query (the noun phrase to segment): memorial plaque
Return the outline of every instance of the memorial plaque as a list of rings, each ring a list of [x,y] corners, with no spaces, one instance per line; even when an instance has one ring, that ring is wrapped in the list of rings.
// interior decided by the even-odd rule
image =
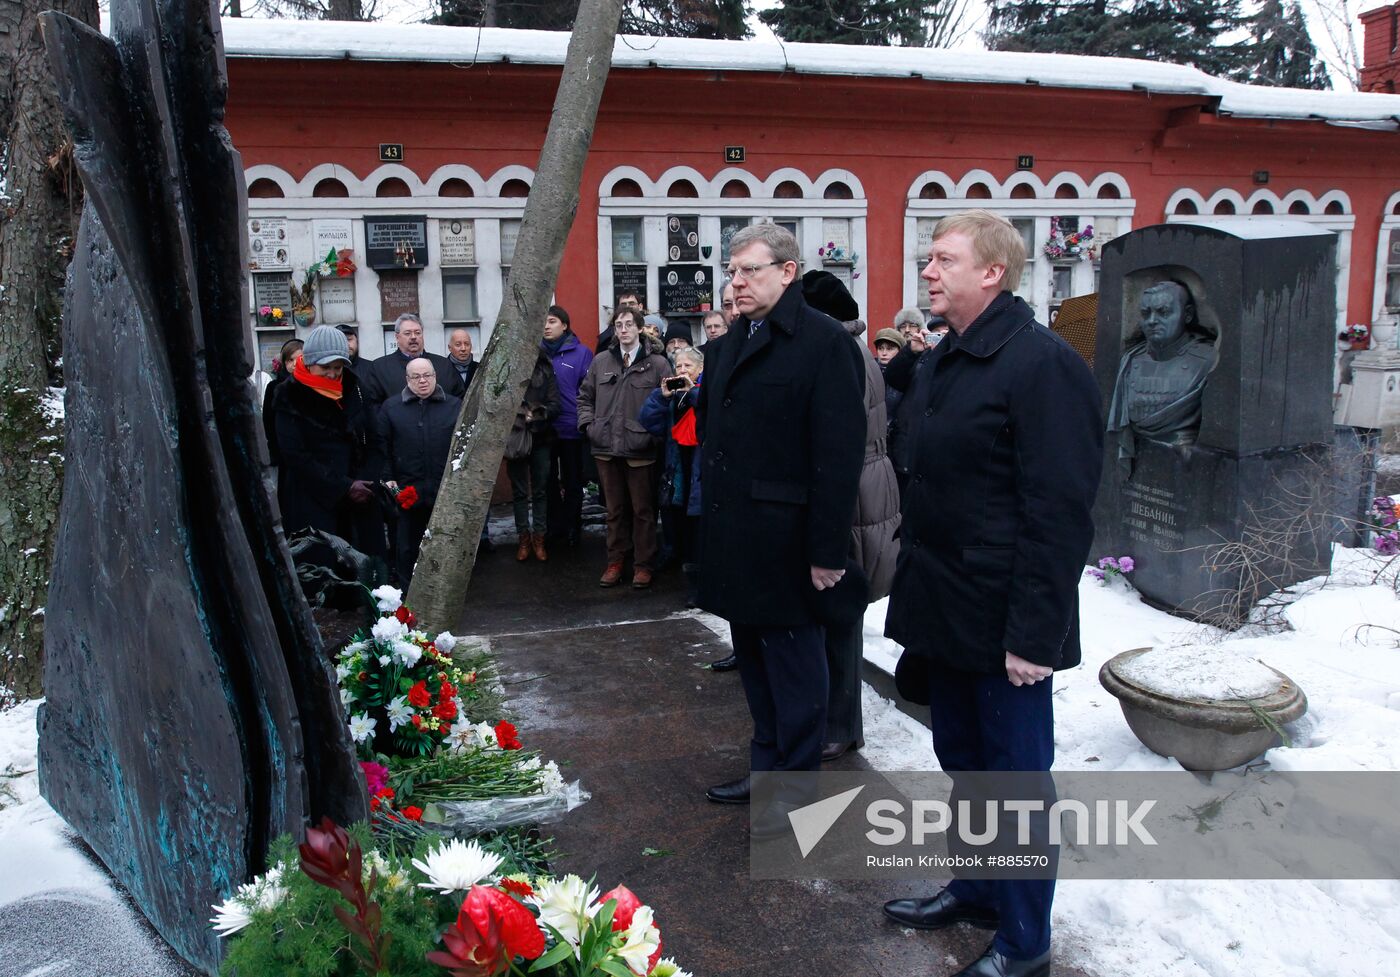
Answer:
[[[925,262],[929,259],[932,247],[934,229],[937,223],[937,218],[917,218],[916,231],[916,241],[914,257],[916,261]],[[1027,261],[1028,266],[1034,261]],[[1032,253],[1028,251],[1028,255]]]
[[[389,271],[380,271],[378,287],[381,299],[381,322],[392,323],[403,313],[417,313],[419,309],[419,285],[417,271]]]
[[[852,253],[851,236],[851,223],[849,219],[843,218],[824,218],[822,224],[822,249],[828,253],[824,256],[826,261],[841,260],[849,260]],[[833,258],[829,255],[833,252],[840,254],[841,258]]]
[[[276,272],[274,273],[256,273],[252,275],[253,283],[254,313],[264,307],[281,308],[290,319],[292,309],[291,292],[291,277],[289,273]]]
[[[330,251],[354,250],[353,231],[353,223],[350,218],[342,219],[317,219],[312,222],[313,248],[313,258],[318,261],[325,259]]]
[[[700,260],[698,225],[699,219],[697,215],[672,215],[667,219],[668,243],[667,259],[672,262],[693,262]]]
[[[291,271],[287,240],[287,219],[279,217],[257,217],[247,221],[249,262],[251,269],[263,271]]]
[[[467,267],[476,265],[475,242],[475,221],[467,218],[441,218],[438,225],[439,231],[440,265],[444,267]]]
[[[635,264],[614,264],[613,269],[613,308],[617,308],[617,297],[624,293],[635,293],[641,301],[643,308],[651,309],[648,293],[648,266]]]
[[[402,215],[364,217],[366,237],[366,264],[372,269],[421,269],[428,265],[427,216]]]
[[[1258,598],[1327,570],[1330,542],[1369,493],[1350,474],[1361,467],[1341,460],[1350,431],[1332,425],[1332,365],[1335,313],[1334,234],[1288,221],[1219,222],[1152,226],[1131,232],[1103,246],[1094,365],[1106,411],[1105,470],[1094,512],[1096,536],[1092,557],[1132,555],[1137,565],[1131,580],[1147,602],[1225,627],[1238,625]]]
[[[321,322],[329,324],[346,323],[354,324],[356,320],[355,287],[353,278],[323,278],[319,284],[320,316]]]
[[[696,264],[679,264],[665,266],[660,269],[660,310],[663,315],[698,313],[711,309],[714,301],[714,276],[712,267]]]
[[[291,330],[275,332],[258,332],[257,337],[259,354],[258,367],[265,372],[271,373],[280,355],[281,347],[289,340],[295,338]]]

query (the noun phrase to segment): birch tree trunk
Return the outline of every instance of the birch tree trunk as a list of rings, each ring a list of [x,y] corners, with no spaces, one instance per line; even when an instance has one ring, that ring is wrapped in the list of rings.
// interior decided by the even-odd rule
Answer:
[[[50,396],[50,387],[60,387],[60,331],[64,282],[81,208],[81,192],[36,15],[52,8],[98,27],[98,0],[8,0],[0,5],[0,705],[42,694],[43,617],[62,479],[61,391]]]
[[[437,502],[421,550],[408,598],[416,613],[433,627],[454,627],[470,578],[504,446],[536,360],[544,320],[554,288],[562,253],[578,207],[580,181],[611,60],[623,0],[583,0],[575,21],[549,127],[523,217],[515,255],[505,286],[505,299],[477,379],[470,388],[457,425]]]

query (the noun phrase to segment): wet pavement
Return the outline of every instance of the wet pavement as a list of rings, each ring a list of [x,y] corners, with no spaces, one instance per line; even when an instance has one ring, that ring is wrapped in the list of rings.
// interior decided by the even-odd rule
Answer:
[[[593,798],[547,830],[555,837],[558,871],[596,877],[603,890],[623,882],[655,909],[667,955],[698,977],[848,977],[858,974],[930,977],[954,972],[982,952],[991,935],[962,925],[940,933],[915,932],[886,923],[879,910],[885,900],[935,891],[938,882],[756,881],[748,877],[748,808],[712,804],[704,798],[705,787],[745,773],[750,722],[736,673],[711,673],[702,665],[729,652],[715,634],[683,609],[683,586],[677,569],[661,573],[651,591],[600,588],[596,582],[606,563],[601,537],[586,536],[580,548],[552,550],[549,563],[515,563],[513,540],[499,539],[500,551],[478,561],[459,632],[488,636],[526,744],[559,761],[567,779],[580,779]],[[859,755],[849,754],[830,768],[863,769]],[[1081,973],[1057,964],[1057,975]]]

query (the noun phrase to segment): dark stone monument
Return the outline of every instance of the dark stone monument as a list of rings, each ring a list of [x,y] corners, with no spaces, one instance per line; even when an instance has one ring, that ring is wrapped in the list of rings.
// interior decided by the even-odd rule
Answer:
[[[346,823],[366,817],[367,800],[330,670],[281,533],[249,377],[255,360],[245,326],[244,198],[241,163],[222,124],[226,81],[216,5],[185,0],[113,0],[110,39],[64,16],[45,14],[44,29],[87,197],[65,302],[66,439],[64,492],[47,616],[46,703],[39,716],[40,787],[45,797],[88,843],[162,935],[185,959],[212,975],[218,966],[220,943],[208,924],[210,906],[264,867],[270,840],[324,814]]]
[[[1103,248],[1095,368],[1109,418],[1104,475],[1095,510],[1095,556],[1132,555],[1137,563],[1132,581],[1147,600],[1174,612],[1226,625],[1238,623],[1258,598],[1326,570],[1336,528],[1332,367],[1335,320],[1335,236],[1307,225],[1279,220],[1139,228]]]

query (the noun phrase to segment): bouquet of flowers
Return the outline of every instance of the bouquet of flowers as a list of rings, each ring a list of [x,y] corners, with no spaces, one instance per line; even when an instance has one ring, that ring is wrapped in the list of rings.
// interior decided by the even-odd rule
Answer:
[[[265,305],[260,307],[258,311],[259,317],[259,324],[263,326],[280,326],[285,324],[285,313],[283,308]]]
[[[827,262],[840,263],[848,262],[853,264],[859,259],[859,254],[849,250],[845,247],[838,245],[833,241],[829,241],[825,246],[818,248],[818,255]]]
[[[1105,584],[1111,583],[1116,580],[1126,582],[1126,575],[1134,571],[1136,562],[1129,555],[1120,557],[1105,557],[1099,560],[1096,567],[1086,568],[1086,575],[1090,576]]]
[[[374,750],[405,756],[425,756],[442,743],[462,715],[464,703],[477,698],[477,672],[464,670],[450,655],[458,640],[446,630],[433,638],[416,629],[417,618],[402,602],[400,590],[385,586],[372,591],[382,615],[369,632],[344,648],[338,657],[336,668],[341,698],[349,716],[350,732],[364,759],[372,759]]]
[[[571,874],[561,879],[535,873],[493,843],[429,838],[408,856],[369,847],[365,831],[345,831],[325,818],[294,851],[286,838],[274,847],[274,867],[215,907],[212,926],[230,941],[221,973],[289,977],[334,974],[338,977],[442,977],[446,974],[481,977],[528,972],[560,977],[690,977],[672,961],[660,959],[663,941],[652,910],[623,885],[601,895],[597,887]]]
[[[1050,237],[1044,247],[1044,253],[1053,260],[1063,257],[1085,257],[1092,260],[1095,256],[1095,246],[1089,243],[1093,240],[1094,234],[1092,225],[1086,225],[1080,230],[1066,234],[1062,232],[1058,217],[1052,217]]]
[[[397,503],[402,510],[410,510],[419,500],[419,494],[414,486],[409,485],[399,491],[395,497]]]
[[[1400,554],[1400,506],[1389,495],[1374,498],[1369,514],[1373,529],[1373,547],[1379,555],[1390,556]]]
[[[1370,334],[1369,328],[1363,324],[1352,324],[1338,334],[1338,342],[1349,343],[1353,345],[1364,345]]]

